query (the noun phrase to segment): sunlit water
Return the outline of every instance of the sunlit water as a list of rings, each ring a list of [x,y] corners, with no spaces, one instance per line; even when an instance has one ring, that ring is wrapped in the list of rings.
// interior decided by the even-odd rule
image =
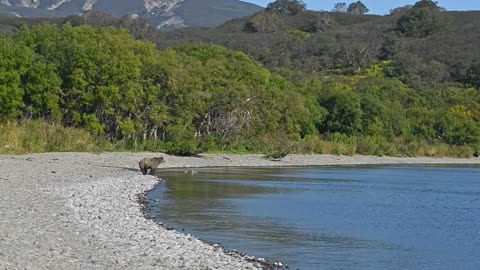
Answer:
[[[480,167],[385,166],[379,167],[265,168],[220,168],[196,169],[199,173],[193,174],[189,171],[164,171],[159,174],[167,181],[150,192],[148,204],[150,210],[157,220],[184,232],[193,234],[201,239],[272,261],[280,261],[295,269],[480,269]]]

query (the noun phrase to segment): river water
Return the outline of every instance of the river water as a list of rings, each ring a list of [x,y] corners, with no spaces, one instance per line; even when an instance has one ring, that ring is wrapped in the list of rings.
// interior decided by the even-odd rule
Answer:
[[[157,221],[194,235],[201,239],[275,262],[280,261],[294,269],[480,269],[480,167],[464,166],[367,166],[284,168],[213,168],[197,169],[193,172],[180,170],[162,171],[159,175],[167,181],[149,192],[147,205]]]

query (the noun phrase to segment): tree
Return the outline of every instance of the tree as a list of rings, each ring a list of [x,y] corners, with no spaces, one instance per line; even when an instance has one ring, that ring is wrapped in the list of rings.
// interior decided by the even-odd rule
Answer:
[[[180,58],[176,61],[183,66],[174,70],[170,76],[172,81],[172,89],[168,89],[166,103],[172,116],[172,125],[178,125],[182,127],[193,127],[192,133],[196,138],[201,140],[213,134],[225,142],[234,142],[241,138],[271,134],[281,130],[291,133],[298,133],[301,127],[296,124],[302,122],[299,118],[308,117],[308,113],[302,108],[304,102],[291,102],[296,99],[293,94],[287,94],[286,91],[291,87],[285,79],[271,73],[256,63],[243,53],[230,51],[219,46],[181,46],[166,51],[173,52]]]
[[[368,13],[369,9],[360,1],[358,1],[353,3],[352,3],[348,6],[347,11],[348,13],[357,14],[364,15],[362,14]]]
[[[270,33],[276,32],[280,30],[280,20],[278,14],[269,12],[260,12],[253,16],[252,19],[248,22],[248,26],[249,30],[253,32]]]
[[[274,11],[285,14],[291,15],[295,15],[302,11],[306,10],[306,5],[300,0],[278,0],[276,1],[268,4],[266,10],[269,11]]]
[[[401,14],[403,15],[407,13],[413,6],[411,5],[406,5],[404,6],[395,8],[390,10],[389,14],[392,15],[397,15]]]
[[[11,39],[0,37],[0,120],[8,120],[17,118],[21,114],[21,110],[25,105],[22,99],[24,95],[24,91],[21,86],[21,76],[25,74],[32,62],[33,52],[22,43],[16,44]]]
[[[368,43],[364,43],[358,42],[346,45],[341,47],[334,55],[336,63],[338,63],[341,67],[354,74],[359,74],[363,68],[370,65],[374,61],[376,56],[378,53],[380,45],[373,36]]]
[[[326,13],[322,13],[307,11],[309,12],[303,12],[302,15],[298,15],[297,17],[301,17],[301,22],[297,25],[298,29],[309,33],[314,33],[320,31],[325,31],[330,28],[331,28],[333,23],[333,19],[331,18],[330,14]]]
[[[463,81],[467,84],[471,85],[479,89],[480,89],[480,63],[476,63],[478,64],[472,64],[467,70],[465,75],[464,76]]]
[[[319,105],[327,110],[328,112],[323,123],[319,126],[319,131],[323,133],[341,133],[349,135],[353,135],[362,129],[362,114],[361,105],[359,96],[348,88],[337,85],[326,85],[325,91],[319,98]]]
[[[447,81],[449,78],[448,67],[444,64],[435,60],[432,60],[427,63],[422,64],[419,68],[418,73],[422,79],[423,83],[425,83],[429,85],[434,85],[435,83],[439,83]]]
[[[34,63],[22,79],[25,92],[24,101],[26,106],[26,112],[24,113],[24,117],[29,118],[31,117],[36,119],[40,118],[60,121],[62,117],[60,107],[60,102],[62,93],[61,88],[61,81],[55,72],[54,66],[50,64],[44,63],[43,59]]]
[[[438,6],[438,2],[437,1],[427,0],[423,0],[416,2],[413,8],[423,8],[434,9],[438,9],[443,11],[444,9]]]
[[[347,8],[347,4],[343,2],[340,2],[335,4],[333,10],[331,11],[336,12],[346,12]]]
[[[445,111],[439,113],[437,122],[435,126],[437,133],[437,137],[451,145],[455,145],[478,144],[480,141],[480,129],[477,122],[472,118],[472,114],[465,106],[459,105],[455,105]]]
[[[447,26],[447,20],[444,14],[442,13],[443,9],[437,6],[436,2],[428,0],[422,0],[414,5],[407,14],[403,15],[397,22],[397,30],[409,37],[425,37],[430,35],[443,29]]]

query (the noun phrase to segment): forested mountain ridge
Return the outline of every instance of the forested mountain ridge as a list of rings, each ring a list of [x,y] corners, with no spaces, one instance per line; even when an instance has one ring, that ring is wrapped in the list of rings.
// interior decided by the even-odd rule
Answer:
[[[134,37],[152,41],[161,49],[177,45],[198,43],[205,44],[216,44],[235,50],[243,51],[267,67],[318,73],[356,74],[373,63],[381,61],[393,61],[392,68],[412,86],[421,87],[422,81],[427,84],[442,82],[474,82],[471,72],[475,72],[479,65],[480,53],[476,45],[480,42],[480,11],[436,11],[422,15],[426,18],[412,18],[419,24],[438,20],[437,25],[427,26],[436,29],[423,33],[411,34],[408,29],[400,29],[400,21],[413,7],[396,8],[391,15],[382,16],[354,14],[345,12],[319,12],[303,10],[295,15],[265,11],[259,12],[251,16],[233,20],[214,28],[189,27],[171,32],[158,31],[147,21],[135,19],[129,17],[117,18],[94,11],[83,16],[71,16],[65,19],[56,19],[52,21],[60,25],[68,21],[75,25],[110,26],[126,28]],[[0,32],[14,32],[20,19],[2,18],[0,22]],[[44,21],[23,19],[24,22],[30,25]]]
[[[30,1],[20,0],[2,0],[0,3],[0,15],[5,15],[21,17],[64,17],[83,14],[93,11],[106,13],[116,17],[130,16],[148,19],[155,26],[162,29],[172,29],[190,26],[211,26],[220,24],[226,21],[237,17],[248,16],[261,9],[259,6],[241,1],[233,0],[124,0],[34,0]]]
[[[387,16],[371,16],[341,12],[315,12],[303,10],[292,14],[270,8],[245,18],[235,20],[215,28],[187,28],[168,32],[158,31],[143,20],[127,18],[119,19],[96,13],[53,20],[55,24],[44,24],[29,20],[6,20],[1,23],[10,34],[0,39],[0,103],[0,122],[23,119],[42,119],[68,127],[78,127],[117,143],[122,142],[131,147],[153,150],[164,149],[172,153],[189,154],[210,150],[275,151],[282,153],[290,152],[388,155],[471,156],[480,149],[480,106],[478,50],[475,46],[479,37],[478,12],[446,12],[435,6],[423,7],[425,1]]]
[[[446,24],[440,29],[424,36],[409,36],[398,29],[398,21],[405,15],[395,14],[386,16],[364,15],[341,13],[306,11],[295,15],[277,14],[277,29],[251,29],[252,22],[269,13],[258,13],[252,17],[233,20],[215,29],[182,29],[172,33],[159,32],[148,38],[163,48],[179,44],[200,43],[220,45],[245,52],[269,68],[279,68],[291,70],[301,70],[308,73],[358,74],[364,68],[381,61],[391,61],[397,75],[401,75],[412,84],[447,82],[463,82],[469,71],[477,68],[480,63],[480,51],[477,46],[480,42],[480,11],[447,11],[440,13]]]

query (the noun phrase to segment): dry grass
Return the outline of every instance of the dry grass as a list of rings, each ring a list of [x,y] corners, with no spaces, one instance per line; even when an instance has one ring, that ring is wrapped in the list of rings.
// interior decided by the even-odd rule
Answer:
[[[435,142],[430,142],[423,140],[408,141],[402,138],[394,138],[389,141],[382,137],[374,137],[370,136],[360,137],[348,137],[341,135],[336,135],[326,139],[322,139],[318,136],[308,136],[297,144],[296,152],[310,154],[324,154],[353,155],[358,154],[363,155],[415,157],[413,156],[442,157],[456,157],[467,158],[472,157],[475,149],[471,146],[451,146],[443,143]]]
[[[409,141],[402,138],[395,138],[388,140],[382,137],[374,137],[370,136],[360,137],[346,136],[337,134],[323,139],[319,136],[311,135],[298,142],[284,136],[270,137],[262,141],[260,145],[241,153],[252,153],[256,150],[262,152],[268,156],[281,158],[290,153],[311,154],[361,155],[392,156],[404,156],[453,157],[467,158],[472,157],[476,149],[471,146],[452,146],[437,142],[431,142],[420,140],[413,140]],[[143,146],[139,149],[134,145],[120,141],[113,144],[103,138],[96,137],[83,129],[75,128],[65,128],[60,125],[39,120],[17,122],[13,121],[0,124],[0,154],[16,154],[50,152],[89,152],[112,151],[146,151],[154,149],[160,151],[158,142],[143,142]]]
[[[36,120],[30,120],[32,121],[10,122],[0,124],[0,153],[9,154],[39,153],[42,152],[69,152],[73,151],[84,152],[93,152],[105,150],[111,150],[110,145],[106,140],[96,138],[85,130],[74,128],[65,128],[58,124],[48,123],[44,121]]]

